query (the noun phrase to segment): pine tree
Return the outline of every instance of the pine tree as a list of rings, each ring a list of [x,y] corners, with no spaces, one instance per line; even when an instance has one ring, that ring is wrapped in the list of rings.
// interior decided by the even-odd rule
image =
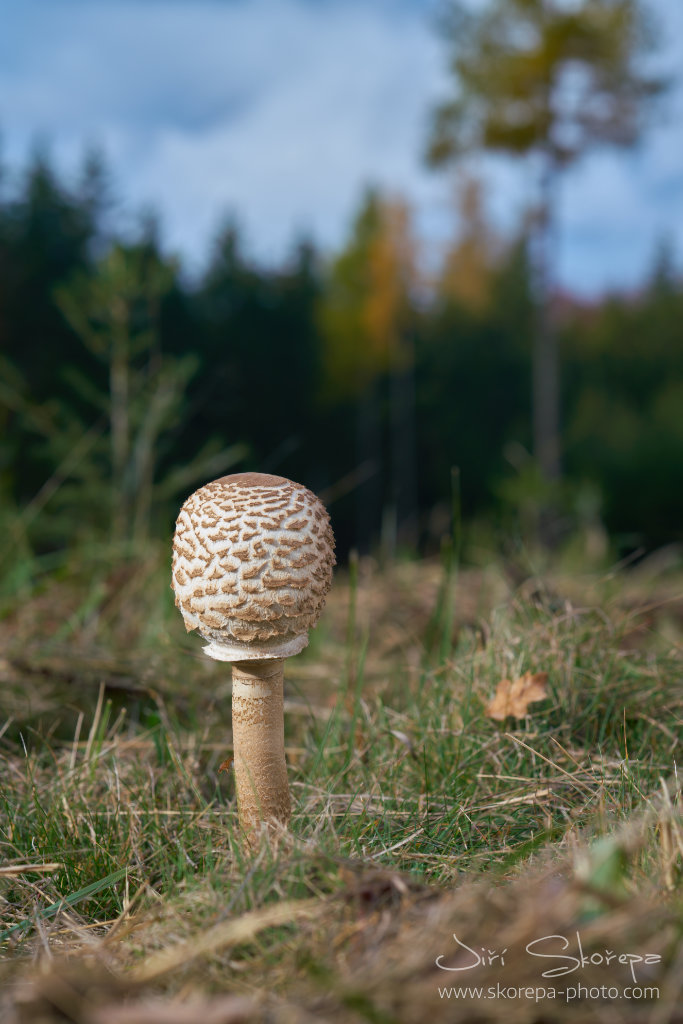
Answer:
[[[643,130],[648,103],[660,90],[663,84],[645,72],[639,59],[653,41],[639,0],[490,0],[483,10],[470,11],[458,0],[451,2],[445,28],[456,92],[453,98],[435,110],[428,159],[437,167],[479,150],[517,157],[532,157],[539,176],[533,244],[535,289],[538,312],[533,367],[534,450],[543,476],[550,481],[560,476],[559,362],[556,330],[551,317],[551,294],[554,273],[557,189],[562,171],[596,147],[606,144],[628,146],[636,142]]]

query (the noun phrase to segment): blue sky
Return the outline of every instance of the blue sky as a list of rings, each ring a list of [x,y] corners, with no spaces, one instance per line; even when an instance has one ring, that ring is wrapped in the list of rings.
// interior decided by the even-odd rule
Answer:
[[[429,109],[449,91],[444,48],[434,29],[434,4],[426,0],[0,0],[0,133],[4,164],[17,172],[38,140],[45,144],[64,173],[75,173],[86,145],[98,144],[106,153],[119,203],[116,216],[127,225],[144,206],[160,211],[165,246],[182,253],[190,266],[198,267],[220,222],[235,213],[254,257],[267,263],[282,260],[300,234],[309,233],[327,250],[341,245],[364,186],[371,182],[414,203],[419,230],[433,254],[454,224],[451,209],[452,179],[426,170],[421,161]],[[566,175],[561,198],[562,234],[559,274],[562,284],[590,296],[609,288],[637,285],[663,238],[683,257],[683,85],[669,94],[644,142],[635,153],[598,152]],[[525,195],[524,169],[496,164],[490,167],[492,216],[506,229],[518,219]],[[683,1],[651,0],[663,29],[659,66],[683,77]]]

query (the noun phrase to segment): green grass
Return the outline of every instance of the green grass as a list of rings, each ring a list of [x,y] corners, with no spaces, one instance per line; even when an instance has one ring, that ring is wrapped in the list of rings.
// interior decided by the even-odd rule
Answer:
[[[290,833],[248,852],[239,836],[231,774],[217,770],[230,751],[230,672],[202,657],[198,639],[186,636],[170,599],[162,558],[116,573],[100,566],[94,579],[80,568],[36,581],[0,624],[3,644],[0,738],[0,981],[5,1011],[19,1021],[95,1020],[95,1008],[148,997],[204,999],[247,998],[242,1019],[372,1021],[469,1020],[472,1002],[440,999],[434,960],[458,930],[483,946],[513,944],[506,975],[513,985],[532,976],[521,938],[586,930],[589,949],[656,949],[664,959],[653,975],[661,993],[647,1004],[659,1022],[673,1019],[683,946],[680,883],[683,845],[677,763],[683,704],[681,657],[683,587],[677,578],[646,582],[626,573],[598,578],[560,575],[512,590],[497,567],[456,572],[447,551],[444,566],[405,564],[379,575],[364,562],[336,580],[328,611],[309,650],[286,665],[286,737],[294,810]],[[484,710],[499,681],[528,671],[549,673],[548,698],[519,720],[491,721]],[[140,981],[156,954],[179,943],[183,965]],[[643,1003],[623,1001],[609,1009],[616,1020],[642,1020]],[[480,1020],[499,1020],[510,1010],[496,1000],[477,1005]],[[545,1001],[547,1019],[561,1019],[579,1006]],[[257,915],[292,904],[291,920],[272,922]],[[516,1001],[517,1020],[536,1020],[534,1005]],[[214,947],[197,954],[199,937],[216,935]],[[623,964],[609,975],[610,983],[626,984]],[[480,977],[494,979],[496,967],[483,965]]]

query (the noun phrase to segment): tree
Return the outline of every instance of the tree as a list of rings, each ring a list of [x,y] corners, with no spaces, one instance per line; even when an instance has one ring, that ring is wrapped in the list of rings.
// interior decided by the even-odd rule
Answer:
[[[84,204],[61,184],[44,153],[38,152],[27,169],[17,195],[3,209],[0,237],[0,347],[4,355],[17,363],[24,373],[36,400],[45,400],[59,366],[64,359],[78,349],[78,342],[61,317],[54,300],[54,289],[68,277],[88,265],[88,249],[96,230],[95,224]]]
[[[88,509],[93,518],[84,525],[98,534],[105,525],[113,542],[145,543],[150,537],[154,504],[173,498],[206,475],[224,472],[245,453],[241,444],[222,449],[212,440],[205,444],[192,460],[179,467],[173,457],[173,443],[187,417],[186,387],[198,368],[195,355],[176,357],[163,353],[159,328],[162,301],[173,286],[178,268],[161,257],[152,238],[135,245],[114,244],[90,272],[79,272],[56,291],[56,298],[63,315],[94,360],[87,372],[75,365],[65,367],[63,375],[72,388],[68,401],[57,404],[57,427],[48,439],[57,470],[53,474],[50,495],[59,488],[61,504],[68,512],[77,504]],[[86,412],[83,416],[75,399],[76,395]],[[98,364],[104,373],[93,373]]]
[[[326,387],[330,397],[359,396],[380,376],[389,371],[396,360],[403,361],[407,356],[402,352],[409,309],[408,292],[415,274],[414,243],[410,235],[409,212],[404,202],[387,200],[370,189],[364,197],[352,226],[349,240],[332,264],[320,308],[320,323],[325,342]]]
[[[449,525],[452,507],[451,468],[457,465],[462,486],[461,512],[466,519],[492,514],[493,501],[509,471],[508,456],[513,441],[521,449],[531,446],[526,413],[530,372],[529,349],[532,321],[526,247],[520,242],[497,254],[498,265],[486,270],[486,305],[479,306],[480,288],[466,290],[464,294],[444,295],[423,320],[418,337],[416,379],[421,507],[434,510],[426,524],[432,544]]]
[[[389,389],[391,468],[391,479],[383,527],[385,546],[391,555],[397,537],[408,545],[414,543],[416,522],[414,451],[413,341],[411,336],[415,315],[412,301],[416,278],[416,256],[408,206],[402,201],[385,198],[371,190],[364,196],[347,244],[331,266],[319,307],[319,322],[323,339],[327,397],[330,402],[353,401],[357,419],[357,522],[356,543],[368,549],[376,533],[381,513],[383,426],[380,386],[386,381]]]
[[[683,280],[677,279],[665,250],[657,254],[648,285],[640,294],[608,299],[598,307],[569,309],[563,329],[569,336],[564,381],[566,411],[567,465],[574,478],[584,480],[600,496],[602,517],[623,553],[641,546],[649,548],[683,540],[683,489],[675,485],[683,457],[683,337],[680,328],[683,311]]]
[[[505,248],[488,219],[485,206],[482,180],[467,174],[459,183],[454,199],[457,205],[459,228],[455,241],[447,250],[436,285],[438,300],[456,303],[474,313],[486,314],[490,305],[495,275],[507,254]]]
[[[45,468],[34,452],[34,428],[49,429],[48,406],[63,365],[80,360],[82,345],[61,314],[54,297],[55,289],[77,272],[87,269],[91,244],[98,230],[94,217],[76,192],[66,188],[52,167],[46,153],[37,150],[13,191],[0,197],[0,425],[3,435],[1,461],[3,485],[12,501],[23,505],[43,483]]]
[[[562,171],[597,146],[608,144],[627,146],[636,142],[643,128],[647,102],[659,92],[663,84],[643,71],[639,59],[651,38],[640,0],[491,0],[482,11],[468,12],[459,0],[451,0],[446,31],[457,95],[435,110],[428,159],[436,167],[473,152],[489,151],[517,157],[533,157],[539,173],[538,198],[532,240],[537,317],[532,388],[534,451],[544,478],[557,480],[560,474],[558,345],[550,305],[553,270],[557,186]]]
[[[198,407],[197,422],[203,430],[217,431],[224,437],[248,437],[251,466],[282,475],[302,478],[311,485],[308,437],[315,432],[313,406],[319,373],[314,311],[318,292],[317,256],[312,246],[303,240],[284,268],[261,270],[247,257],[236,225],[228,224],[217,237],[212,258],[197,295],[197,310],[201,328],[204,365],[200,371],[194,400]],[[258,393],[258,412],[255,416],[255,394]]]

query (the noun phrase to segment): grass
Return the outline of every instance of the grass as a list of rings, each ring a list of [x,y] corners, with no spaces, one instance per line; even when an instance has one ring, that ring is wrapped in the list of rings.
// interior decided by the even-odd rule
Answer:
[[[682,831],[678,755],[683,703],[683,582],[677,573],[647,575],[647,568],[586,576],[557,571],[510,584],[501,564],[454,573],[453,562],[400,564],[382,574],[366,561],[337,577],[327,611],[306,652],[286,665],[286,743],[295,812],[289,832],[247,853],[239,837],[230,772],[218,770],[230,751],[229,670],[204,658],[197,638],[185,636],[167,586],[165,556],[152,550],[142,563],[19,574],[22,601],[5,591],[0,703],[0,1016],[12,1022],[201,1020],[378,1022],[540,1020],[678,1021],[683,973]],[[589,958],[568,980],[605,994],[554,995],[526,945],[545,936],[566,936],[574,954],[578,933]],[[499,681],[528,671],[549,673],[549,697],[521,720],[490,721],[484,710]],[[436,959],[453,968],[475,956],[455,945],[454,931],[470,949],[492,951],[464,974],[438,969]],[[444,994],[454,980],[483,988],[481,994]],[[624,997],[634,973],[648,995]],[[496,984],[517,990],[514,998],[484,995]],[[661,958],[655,965],[632,962],[647,952]]]

